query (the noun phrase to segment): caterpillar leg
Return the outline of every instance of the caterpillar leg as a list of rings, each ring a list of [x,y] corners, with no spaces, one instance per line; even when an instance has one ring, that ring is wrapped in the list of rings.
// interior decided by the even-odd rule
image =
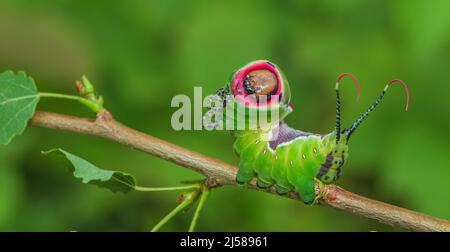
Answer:
[[[261,188],[267,188],[272,186],[275,182],[273,178],[271,177],[272,163],[274,159],[273,155],[265,148],[264,149],[260,154],[259,153],[257,160],[256,158],[254,168],[258,178],[257,182],[257,186]]]
[[[280,185],[276,185],[276,192],[281,195],[283,194],[290,193],[288,192],[292,191],[293,188],[291,187],[285,187]]]
[[[240,155],[239,170],[237,174],[237,178],[236,179],[238,183],[245,183],[249,182],[252,178],[256,177],[255,166],[256,159],[258,158],[258,155],[264,147],[260,142],[256,136],[254,139],[246,140],[250,145],[242,150]],[[236,141],[235,145],[239,144],[244,141],[241,139],[240,141]],[[235,148],[236,149],[242,149],[240,148]]]
[[[256,174],[251,165],[247,162],[241,162],[239,165],[239,170],[237,173],[236,179],[237,183],[242,184],[247,183],[256,176]]]
[[[258,177],[257,182],[257,186],[260,188],[266,188],[270,187],[275,183],[272,181],[268,181],[264,179],[259,176]]]
[[[315,191],[315,183],[314,179],[313,179],[302,177],[294,184],[295,189],[296,189],[299,194],[301,200],[306,204],[312,204],[315,200],[316,196]]]

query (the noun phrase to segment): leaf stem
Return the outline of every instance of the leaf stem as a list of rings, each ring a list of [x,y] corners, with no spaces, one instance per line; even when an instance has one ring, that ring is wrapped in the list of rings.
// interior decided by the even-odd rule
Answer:
[[[173,187],[145,187],[135,186],[134,188],[136,191],[149,192],[169,191],[181,190],[196,189],[200,188],[200,185],[196,184],[192,184],[194,185],[179,186]]]
[[[198,195],[198,190],[194,190],[196,191],[189,192],[185,194],[185,197],[183,201],[167,215],[159,222],[155,225],[151,231],[152,232],[156,232],[177,214],[185,209],[193,203]]]
[[[89,108],[91,110],[96,113],[100,112],[103,108],[104,107],[100,104],[94,101],[78,96],[62,94],[57,93],[39,92],[38,95],[39,97],[58,98],[63,99],[74,100],[78,101],[82,104]]]
[[[195,212],[191,223],[189,228],[189,232],[194,232],[197,222],[200,213],[205,204],[210,192],[209,188],[207,186],[203,186],[202,191],[202,192],[197,208]]]

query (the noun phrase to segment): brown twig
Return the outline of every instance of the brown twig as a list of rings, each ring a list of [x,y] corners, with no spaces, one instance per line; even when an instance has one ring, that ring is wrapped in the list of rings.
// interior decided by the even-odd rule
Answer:
[[[212,187],[236,184],[235,179],[238,168],[234,166],[173,144],[130,128],[116,121],[107,110],[102,111],[96,119],[88,119],[46,112],[37,111],[31,121],[31,125],[58,130],[68,131],[106,138],[152,155],[175,163],[179,165],[201,173],[206,177],[208,186]],[[413,231],[450,231],[450,221],[440,219],[357,195],[347,191],[334,185],[330,185],[319,189],[324,191],[324,196],[319,203],[368,218],[377,220],[383,223]],[[296,193],[289,193],[286,197],[297,199]],[[261,190],[256,187],[254,183],[250,183],[249,188]],[[274,193],[273,189],[263,191]]]

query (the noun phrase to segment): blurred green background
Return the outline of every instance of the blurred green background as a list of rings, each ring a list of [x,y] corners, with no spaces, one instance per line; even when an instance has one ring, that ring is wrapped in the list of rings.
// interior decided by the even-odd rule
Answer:
[[[350,155],[338,185],[362,195],[450,220],[450,144],[449,68],[450,62],[450,1],[266,1],[126,1],[58,1],[2,0],[0,4],[0,70],[24,70],[34,77],[41,91],[75,93],[73,82],[85,73],[105,98],[107,107],[117,119],[132,127],[196,151],[236,164],[238,160],[232,150],[233,139],[226,132],[173,131],[169,122],[175,109],[170,107],[171,98],[177,94],[193,95],[193,86],[203,86],[205,95],[213,92],[223,85],[233,69],[254,59],[270,59],[281,67],[290,81],[295,111],[286,119],[290,126],[323,134],[332,130],[334,122],[334,79],[340,72],[351,72],[359,78],[362,88],[361,101],[354,103],[355,87],[348,81],[342,88],[344,126],[348,126],[377,98],[386,81],[400,77],[408,83],[411,91],[410,112],[404,112],[405,95],[400,86],[394,86],[381,105],[355,134],[350,145]],[[171,186],[182,180],[201,178],[198,174],[164,161],[103,139],[37,128],[30,128],[6,147],[0,146],[0,231],[147,231],[175,206],[177,192],[114,194],[107,190],[85,185],[72,177],[62,163],[41,155],[39,151],[60,147],[87,159],[105,169],[122,170],[135,175],[142,186]],[[223,187],[213,191],[200,218],[198,231],[399,231],[388,226],[329,208],[317,206],[309,207],[295,201],[238,187]],[[39,109],[93,117],[86,109],[74,103],[44,99],[40,102]],[[164,231],[187,231],[193,210],[177,217],[165,227]]]

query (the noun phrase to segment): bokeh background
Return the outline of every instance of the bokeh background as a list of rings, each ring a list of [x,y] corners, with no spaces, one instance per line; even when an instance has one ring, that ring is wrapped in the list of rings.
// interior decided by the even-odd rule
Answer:
[[[173,131],[169,122],[175,109],[170,107],[171,98],[177,94],[193,95],[193,86],[203,86],[205,96],[223,86],[232,70],[254,59],[270,59],[282,68],[290,81],[295,111],[286,120],[291,126],[307,131],[326,133],[333,129],[335,100],[334,79],[340,72],[351,72],[358,77],[363,87],[360,102],[355,104],[353,84],[342,85],[344,127],[348,126],[377,98],[386,81],[400,77],[408,83],[411,91],[411,105],[409,113],[404,111],[405,95],[400,86],[393,86],[383,102],[353,137],[350,147],[350,155],[338,185],[362,195],[450,220],[450,140],[449,72],[450,60],[450,1],[437,1],[267,1],[116,1],[55,1],[1,0],[0,5],[0,69],[24,70],[34,77],[40,91],[75,93],[73,82],[85,73],[105,98],[107,107],[117,119],[132,127],[188,148],[231,163],[238,163],[232,149],[233,139],[225,132]],[[0,146],[0,231],[147,231],[175,206],[177,192],[114,194],[107,190],[83,184],[72,177],[62,163],[41,155],[39,151],[60,147],[87,159],[105,169],[126,171],[136,176],[142,186],[172,186],[183,180],[202,178],[198,174],[164,161],[103,139],[30,127],[7,147]],[[385,225],[332,209],[318,206],[307,206],[295,201],[238,187],[223,187],[213,191],[200,218],[198,231],[401,231]],[[89,111],[75,103],[45,99],[40,102],[39,109],[91,117]],[[193,210],[170,221],[163,231],[187,231]]]

